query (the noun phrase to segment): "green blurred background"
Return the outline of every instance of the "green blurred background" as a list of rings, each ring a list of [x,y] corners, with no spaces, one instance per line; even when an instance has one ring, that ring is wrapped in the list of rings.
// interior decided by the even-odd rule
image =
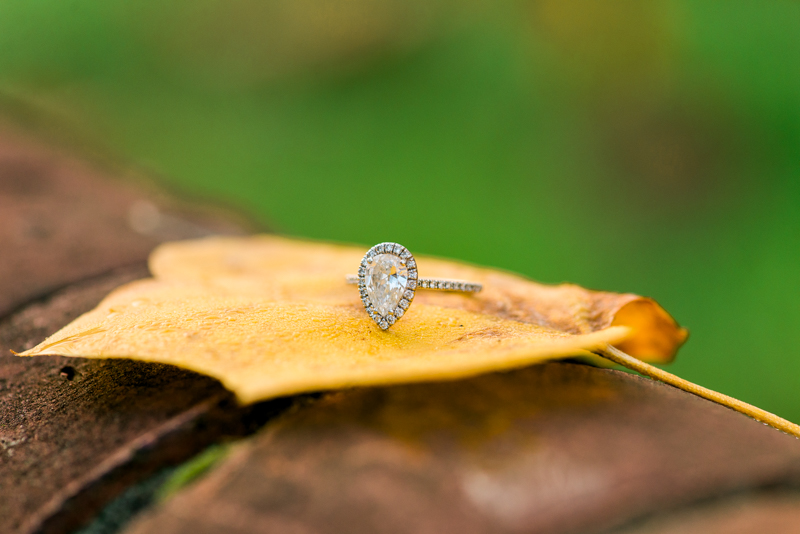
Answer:
[[[591,287],[653,296],[693,333],[671,370],[683,377],[800,422],[800,2],[625,1],[271,0],[109,2],[105,0],[6,0],[0,4],[0,93],[36,106],[99,145],[154,172],[174,190],[232,204],[283,234],[369,244],[396,239],[415,251],[507,268],[546,282],[570,281]]]

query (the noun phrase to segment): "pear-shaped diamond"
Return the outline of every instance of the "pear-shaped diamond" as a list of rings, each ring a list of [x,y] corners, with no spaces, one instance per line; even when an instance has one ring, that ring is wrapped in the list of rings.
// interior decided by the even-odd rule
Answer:
[[[366,262],[365,271],[365,287],[367,295],[375,310],[384,317],[395,310],[402,298],[408,284],[409,274],[405,259],[390,253],[382,253],[374,256]]]

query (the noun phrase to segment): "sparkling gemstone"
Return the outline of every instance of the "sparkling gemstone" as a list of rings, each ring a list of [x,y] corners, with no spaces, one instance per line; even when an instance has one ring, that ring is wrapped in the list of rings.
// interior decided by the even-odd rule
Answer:
[[[366,273],[366,289],[368,296],[374,307],[381,315],[385,316],[395,309],[402,298],[408,282],[408,270],[404,260],[392,254],[379,254],[371,259],[367,264]]]

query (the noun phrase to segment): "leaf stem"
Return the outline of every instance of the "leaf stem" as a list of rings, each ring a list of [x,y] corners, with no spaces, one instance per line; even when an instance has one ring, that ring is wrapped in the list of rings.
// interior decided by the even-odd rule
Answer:
[[[635,358],[608,344],[605,349],[597,350],[596,354],[620,365],[656,380],[661,381],[675,387],[703,398],[730,408],[793,436],[800,438],[800,426],[777,416],[771,413],[731,397],[700,386]]]

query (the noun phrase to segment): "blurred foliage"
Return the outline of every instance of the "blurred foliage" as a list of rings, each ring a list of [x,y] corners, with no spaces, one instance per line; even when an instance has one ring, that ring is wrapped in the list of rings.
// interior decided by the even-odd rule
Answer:
[[[530,0],[508,2],[428,0],[187,0],[129,3],[80,0],[9,0],[0,4],[0,90],[42,107],[113,151],[158,173],[176,189],[236,204],[281,233],[367,244],[396,239],[413,250],[507,268],[546,282],[573,281],[587,286],[654,296],[693,332],[672,370],[683,377],[800,421],[800,33],[800,3],[784,0],[771,2]]]

